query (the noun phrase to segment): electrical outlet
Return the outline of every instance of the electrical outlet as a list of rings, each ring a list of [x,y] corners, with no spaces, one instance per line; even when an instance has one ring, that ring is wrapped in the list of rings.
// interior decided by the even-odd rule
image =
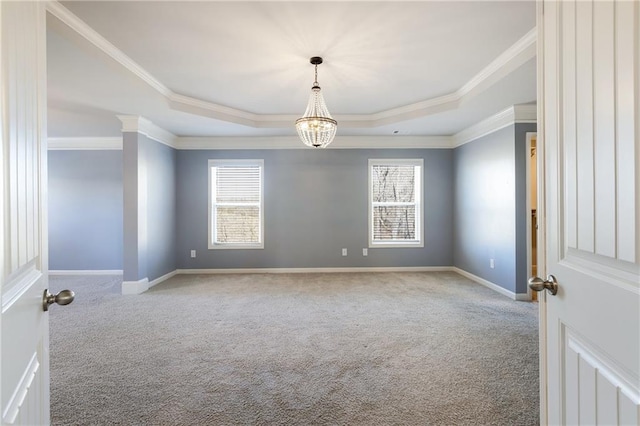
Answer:
[[[490,262],[490,268],[493,269],[495,268],[495,263],[493,258],[491,258],[489,264]]]
[[[347,248],[342,248],[342,256],[347,256]]]
[[[368,256],[368,250],[367,248],[363,248],[362,251],[362,255],[364,256]]]
[[[196,250],[191,250],[190,253],[190,257],[192,258],[196,258]]]

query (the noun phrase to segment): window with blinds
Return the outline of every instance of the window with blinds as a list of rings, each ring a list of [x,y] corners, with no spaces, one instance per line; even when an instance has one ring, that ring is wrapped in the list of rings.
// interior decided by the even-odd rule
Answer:
[[[423,221],[422,212],[422,179],[423,159],[369,159],[369,247],[424,247],[422,228]]]
[[[209,160],[210,206],[209,249],[225,248],[263,248],[263,160]]]

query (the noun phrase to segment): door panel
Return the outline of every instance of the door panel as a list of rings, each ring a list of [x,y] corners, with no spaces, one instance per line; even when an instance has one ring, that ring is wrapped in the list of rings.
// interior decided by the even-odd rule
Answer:
[[[640,424],[640,330],[639,183],[640,146],[638,122],[640,117],[640,3],[625,1],[570,1],[546,2],[539,10],[539,39],[542,44],[542,87],[539,108],[544,119],[541,139],[545,154],[546,271],[557,278],[559,290],[555,297],[545,293],[541,302],[541,348],[547,406],[542,408],[549,424]]]
[[[48,366],[48,319],[42,308],[42,299],[47,280],[46,216],[44,210],[46,166],[46,134],[45,10],[42,2],[0,2],[1,56],[1,85],[2,155],[0,179],[1,221],[0,291],[1,296],[0,333],[0,393],[2,424],[45,424],[49,423]]]

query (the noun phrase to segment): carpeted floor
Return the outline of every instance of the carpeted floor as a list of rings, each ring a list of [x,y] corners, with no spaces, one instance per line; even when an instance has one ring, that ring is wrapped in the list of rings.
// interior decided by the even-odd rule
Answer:
[[[260,275],[184,275],[174,277],[139,296],[120,296],[120,278],[103,276],[69,277],[51,276],[51,291],[69,288],[77,292],[74,304],[65,307],[53,306],[50,311],[51,337],[51,408],[53,425],[466,425],[539,425],[537,304],[513,301],[454,273],[379,273]]]

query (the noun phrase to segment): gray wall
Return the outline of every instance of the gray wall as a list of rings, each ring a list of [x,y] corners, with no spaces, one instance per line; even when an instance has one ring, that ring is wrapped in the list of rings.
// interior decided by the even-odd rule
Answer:
[[[516,241],[515,224],[516,220],[515,159],[514,126],[512,125],[454,149],[454,178],[455,186],[454,209],[454,266],[476,275],[513,292],[516,288],[516,265],[515,261]],[[495,268],[490,269],[490,258],[495,260]]]
[[[176,269],[209,268],[262,268],[455,266],[517,293],[526,293],[526,235],[526,160],[526,132],[536,131],[536,124],[516,124],[454,149],[374,150],[176,150],[137,134],[125,135],[138,138],[140,158],[133,158],[146,178],[143,186],[147,195],[142,250],[137,252],[146,277],[152,280]],[[49,151],[49,216],[50,268],[75,270],[123,269],[123,151]],[[240,158],[265,159],[265,250],[207,250],[208,178],[207,161],[213,158]],[[368,257],[362,257],[362,248],[368,246],[367,219],[368,162],[370,158],[424,158],[425,248],[370,248]],[[340,256],[343,246],[350,252],[347,257]],[[197,249],[197,258],[191,259],[188,252]],[[495,259],[495,269],[489,267],[489,258]]]
[[[450,266],[453,260],[452,231],[453,195],[452,151],[444,149],[414,150],[244,150],[233,151],[187,150],[177,152],[177,228],[178,236],[177,267],[182,269],[201,268],[267,268],[423,266]],[[208,160],[213,158],[240,159],[264,159],[265,246],[264,250],[207,250],[208,218]],[[367,215],[368,211],[368,158],[424,158],[425,248],[370,248],[368,257],[362,257],[362,248],[368,247]],[[197,250],[197,256],[194,260],[188,256],[191,249]],[[341,248],[348,248],[348,257],[341,257]]]
[[[136,281],[146,278],[150,281],[176,270],[176,150],[136,132],[127,132],[123,134],[124,164],[124,225],[125,229],[124,268],[124,281]]]
[[[177,151],[165,145],[142,136],[143,148],[146,163],[147,183],[147,276],[150,281],[173,271],[177,268],[176,257],[177,236],[176,231],[177,218],[176,213],[176,181]]]
[[[485,279],[515,293],[527,293],[527,260],[526,163],[529,157],[526,151],[526,132],[536,132],[536,124],[519,124],[512,125],[454,149],[453,157],[455,190],[454,201],[454,266]],[[494,259],[494,269],[490,268],[490,259]]]
[[[123,257],[123,193],[122,170],[122,151],[107,150],[93,151],[48,151],[48,204],[49,226],[49,269],[54,270],[121,270]]]

